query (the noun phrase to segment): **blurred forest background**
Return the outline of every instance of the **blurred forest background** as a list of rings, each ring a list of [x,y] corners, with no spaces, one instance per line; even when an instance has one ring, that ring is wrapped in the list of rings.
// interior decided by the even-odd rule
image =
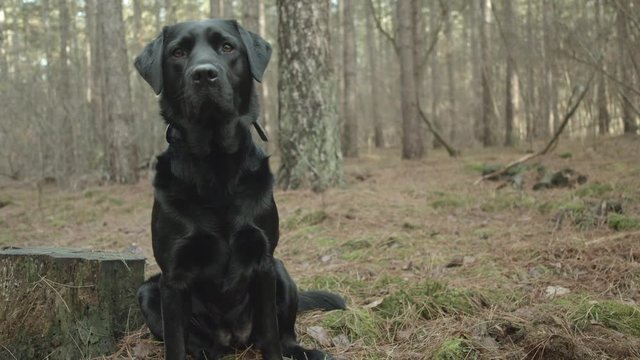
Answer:
[[[577,0],[573,1],[493,0],[417,0],[395,1],[388,0],[336,1],[326,1],[307,16],[325,12],[329,39],[322,39],[329,52],[329,72],[336,99],[331,99],[336,109],[342,155],[353,158],[376,147],[403,147],[397,158],[428,158],[430,149],[442,146],[432,136],[419,113],[431,121],[444,140],[462,152],[475,147],[520,145],[532,149],[535,142],[548,140],[559,125],[577,89],[590,87],[585,99],[562,135],[588,142],[600,136],[638,132],[640,89],[640,5],[634,0]],[[274,55],[261,88],[264,107],[263,120],[270,135],[269,152],[277,154],[285,147],[279,146],[278,79],[288,69],[279,62],[278,36],[279,13],[286,1],[267,0],[134,0],[114,1],[80,0],[0,0],[0,165],[0,177],[55,181],[75,187],[106,182],[136,182],[138,175],[118,168],[125,166],[140,169],[148,167],[154,155],[165,146],[164,131],[153,93],[133,69],[132,61],[146,43],[155,37],[165,23],[210,17],[237,18],[247,28],[262,35],[274,45]],[[307,82],[314,83],[316,74],[308,74]],[[119,159],[125,159],[132,164],[123,166]]]

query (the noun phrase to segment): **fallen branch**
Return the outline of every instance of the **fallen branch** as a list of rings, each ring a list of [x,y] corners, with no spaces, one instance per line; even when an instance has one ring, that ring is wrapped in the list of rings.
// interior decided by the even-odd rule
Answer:
[[[609,242],[627,238],[629,237],[636,236],[640,235],[640,231],[632,231],[634,232],[629,232],[618,234],[611,235],[602,237],[588,241],[584,244],[588,246],[589,246],[597,244],[604,242]]]
[[[544,155],[555,145],[566,126],[575,113],[585,96],[588,90],[595,73],[592,73],[587,83],[573,105],[569,109],[565,115],[562,122],[551,139],[543,149],[537,152],[526,155],[517,160],[511,162],[501,169],[485,175],[474,182],[474,186],[485,180],[499,176],[505,173],[513,167],[540,156]],[[571,101],[572,96],[569,100]]]
[[[434,136],[438,142],[444,146],[448,153],[452,157],[456,157],[459,155],[459,151],[451,147],[442,137],[439,133],[434,127],[428,119],[425,114],[422,110],[421,106],[418,103],[418,109],[420,116],[427,126],[429,130]]]

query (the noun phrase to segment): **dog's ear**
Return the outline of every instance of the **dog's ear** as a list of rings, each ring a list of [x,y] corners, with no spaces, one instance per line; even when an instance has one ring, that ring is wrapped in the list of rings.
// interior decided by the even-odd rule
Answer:
[[[244,29],[241,25],[234,21],[236,25],[244,45],[247,51],[248,58],[253,78],[257,81],[261,83],[263,75],[271,56],[272,48],[270,44],[259,35]]]
[[[146,45],[144,49],[136,58],[134,64],[137,70],[142,77],[153,89],[156,95],[161,93],[163,86],[162,55],[163,51],[164,29],[153,41]]]

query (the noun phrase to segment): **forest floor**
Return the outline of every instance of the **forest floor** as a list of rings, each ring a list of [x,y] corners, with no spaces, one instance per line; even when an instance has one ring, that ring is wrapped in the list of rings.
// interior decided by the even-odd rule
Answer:
[[[431,151],[423,161],[399,161],[398,148],[363,153],[359,159],[346,161],[344,186],[318,195],[305,190],[275,193],[281,216],[281,240],[275,254],[284,262],[301,289],[326,289],[342,294],[348,301],[348,311],[302,314],[297,325],[302,343],[325,349],[343,359],[640,359],[640,138],[618,137],[587,144],[562,142],[554,152],[533,161],[510,179],[473,184],[487,164],[504,164],[525,154],[517,149],[469,150],[458,159],[451,159],[442,151]],[[152,195],[150,180],[134,186],[107,186],[68,191],[47,184],[40,193],[30,184],[2,183],[0,189],[0,246],[68,246],[140,252],[149,258],[148,274],[158,271],[152,259],[149,224]],[[131,332],[114,358],[160,359],[161,347],[144,329]],[[571,183],[579,176],[569,172],[570,187],[531,190],[542,173],[568,168],[587,176],[586,183]],[[255,358],[251,354],[236,358]]]

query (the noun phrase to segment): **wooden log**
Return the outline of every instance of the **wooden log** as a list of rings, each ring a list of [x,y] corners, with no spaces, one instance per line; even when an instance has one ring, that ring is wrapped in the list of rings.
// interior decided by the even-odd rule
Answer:
[[[143,323],[136,299],[136,290],[144,279],[145,259],[135,255],[60,248],[8,248],[0,250],[0,359],[49,359],[53,360],[86,359],[114,352],[118,338],[128,331],[138,329]]]

